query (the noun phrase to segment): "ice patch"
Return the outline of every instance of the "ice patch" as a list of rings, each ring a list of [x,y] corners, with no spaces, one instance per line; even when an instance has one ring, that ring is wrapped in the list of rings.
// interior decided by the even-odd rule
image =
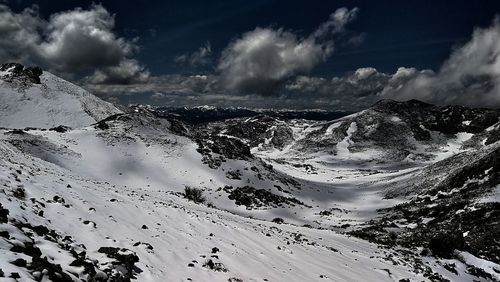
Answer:
[[[334,129],[338,128],[342,123],[343,122],[337,122],[332,124],[326,129],[325,134],[326,135],[331,135]]]
[[[351,137],[353,133],[357,131],[357,126],[356,122],[352,122],[346,133],[347,133],[347,136],[340,142],[336,145],[337,151],[337,156],[340,157],[348,157],[351,153],[348,148],[353,142],[352,143]]]
[[[478,258],[471,254],[467,252],[460,252],[460,254],[459,254],[465,262],[466,263],[474,266],[483,270],[491,275],[497,279],[500,279],[500,273],[498,273],[499,268],[500,270],[500,265],[494,263],[480,258]]]
[[[399,117],[395,116],[391,116],[393,117],[390,117],[390,121],[397,123],[403,122],[402,121]]]
[[[479,200],[478,203],[491,203],[500,202],[500,185],[497,185],[494,189],[492,193],[485,197]]]

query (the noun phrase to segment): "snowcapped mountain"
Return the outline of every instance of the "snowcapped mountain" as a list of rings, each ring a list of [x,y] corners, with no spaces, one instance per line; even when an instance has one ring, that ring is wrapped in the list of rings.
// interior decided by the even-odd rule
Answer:
[[[237,113],[216,109],[153,110],[149,107],[135,106],[123,112],[71,84],[46,72],[12,65],[2,68],[0,151],[0,276],[26,281],[367,281],[454,281],[496,281],[500,280],[499,221],[499,111],[451,106],[434,106],[417,101],[399,102],[385,100],[364,111],[332,120],[313,120],[262,113]],[[203,123],[192,115],[207,114],[215,119]]]
[[[72,127],[82,127],[96,122],[110,115],[120,112],[116,107],[98,98],[81,88],[50,73],[37,68],[24,67],[23,65],[12,63],[0,65],[0,127],[11,128],[38,127],[50,128],[62,125]]]

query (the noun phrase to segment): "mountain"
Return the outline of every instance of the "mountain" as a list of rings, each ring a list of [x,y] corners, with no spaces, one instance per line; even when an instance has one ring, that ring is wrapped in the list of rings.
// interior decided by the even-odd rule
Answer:
[[[29,281],[362,281],[373,281],[496,281],[500,280],[499,237],[499,111],[452,106],[436,106],[417,101],[400,102],[384,100],[361,112],[339,117],[326,116],[322,119],[305,119],[306,113],[294,113],[298,118],[260,111],[205,108],[157,109],[146,106],[133,106],[122,112],[59,78],[36,69],[8,67],[2,75],[2,87],[10,90],[9,95],[24,95],[25,88],[41,106],[32,108],[32,113],[17,121],[13,109],[26,106],[18,100],[1,97],[10,103],[1,120],[6,123],[0,131],[0,276]],[[44,83],[56,90],[57,99],[80,111],[75,121],[69,107],[53,111]],[[48,81],[59,81],[59,89]]]
[[[0,64],[0,127],[11,128],[21,128],[28,127],[49,128],[58,126],[81,127],[94,123],[110,115],[120,112],[116,107],[98,98],[81,88],[37,67],[27,67],[14,63]]]
[[[323,120],[336,119],[348,114],[347,112],[341,111],[308,110],[307,111],[293,110],[286,110],[282,109],[278,110],[262,109],[230,108],[226,108],[209,106],[205,106],[187,107],[175,108],[177,107],[158,107],[154,109],[160,116],[167,118],[176,118],[191,123],[204,123],[218,121],[222,121],[228,119],[248,117],[253,117],[263,115],[289,120],[294,119]]]

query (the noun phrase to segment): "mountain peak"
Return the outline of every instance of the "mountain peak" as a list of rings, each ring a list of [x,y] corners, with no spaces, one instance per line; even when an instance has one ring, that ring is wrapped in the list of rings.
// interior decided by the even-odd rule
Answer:
[[[43,70],[39,67],[26,67],[21,64],[17,63],[6,63],[0,65],[0,79],[11,82],[15,79],[19,79],[25,82],[29,82],[37,84],[41,84],[40,77],[43,73]]]
[[[80,87],[37,67],[28,67],[15,63],[0,64],[0,127],[11,128],[22,128],[27,127],[50,128],[62,125],[72,127],[81,127],[89,125],[121,111],[111,104],[100,99]]]

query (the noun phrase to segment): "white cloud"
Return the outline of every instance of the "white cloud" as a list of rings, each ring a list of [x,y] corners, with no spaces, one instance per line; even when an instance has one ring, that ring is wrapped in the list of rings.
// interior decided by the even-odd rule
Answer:
[[[128,80],[134,80],[133,76],[125,79],[123,75],[144,76],[148,73],[139,71],[144,68],[136,61],[128,58],[137,48],[133,41],[118,37],[113,31],[115,23],[114,18],[102,5],[93,5],[87,10],[79,8],[54,14],[47,20],[42,19],[38,13],[36,7],[28,8],[19,13],[12,12],[6,5],[0,5],[0,29],[2,36],[0,40],[0,60],[5,61],[12,60],[39,64],[66,76],[84,71],[97,70],[96,75],[100,77],[101,81]],[[102,78],[106,74],[109,78]]]
[[[201,66],[210,64],[212,61],[211,57],[212,53],[212,49],[210,43],[206,41],[206,44],[194,52],[190,54],[188,53],[177,56],[174,58],[174,62],[182,64],[187,64],[191,66],[196,66],[201,65]]]
[[[500,107],[500,23],[495,19],[491,26],[483,29],[476,28],[470,41],[454,50],[449,57],[437,71],[400,67],[394,74],[383,74],[372,68],[361,68],[350,74],[330,79],[304,76],[300,76],[286,84],[286,89],[292,93],[294,98],[307,97],[311,100],[328,98],[332,101],[338,101],[341,106],[350,109],[360,109],[368,107],[379,99],[386,98],[404,100],[416,99],[435,104],[454,104],[481,107]]]
[[[327,59],[333,51],[334,47],[333,41],[323,40],[327,35],[342,32],[345,25],[356,17],[357,9],[349,10],[345,8],[340,8],[331,15],[328,21],[320,25],[318,29],[307,37],[303,38],[290,31],[282,29],[258,28],[243,35],[229,44],[222,53],[217,69],[220,74],[222,85],[230,91],[264,94],[273,93],[283,81],[298,74],[307,73],[317,65]]]
[[[149,77],[149,72],[134,59],[125,59],[120,61],[118,65],[105,67],[96,70],[90,77],[86,78],[88,83],[99,84],[124,84],[139,83],[143,83],[147,81]]]
[[[320,25],[316,31],[312,35],[313,37],[318,38],[331,34],[341,33],[341,32],[345,31],[345,26],[356,18],[359,12],[359,8],[356,7],[350,10],[344,7],[337,9],[334,13],[330,14],[329,20]]]
[[[437,72],[427,71],[418,72],[412,68],[410,72],[403,70],[410,78],[403,83],[387,87],[382,96],[401,100],[405,100],[414,98],[421,99],[428,102],[440,104],[459,104],[471,106],[479,106],[496,107],[500,106],[500,25],[497,18],[489,28],[476,28],[470,41],[453,52],[448,60],[444,62]]]

